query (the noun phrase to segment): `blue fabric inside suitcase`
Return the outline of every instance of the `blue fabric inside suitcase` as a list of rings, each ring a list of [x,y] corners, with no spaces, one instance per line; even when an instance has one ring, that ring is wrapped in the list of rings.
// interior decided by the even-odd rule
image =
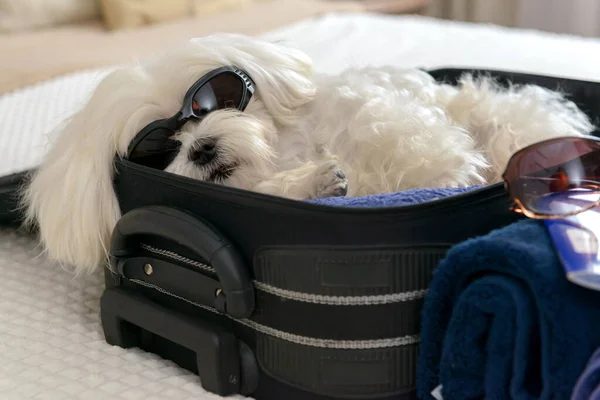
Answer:
[[[312,203],[340,207],[361,207],[365,208],[376,207],[393,207],[417,204],[442,199],[451,196],[465,193],[483,187],[478,185],[473,186],[454,188],[431,188],[411,189],[399,192],[351,197],[331,197],[307,201]]]

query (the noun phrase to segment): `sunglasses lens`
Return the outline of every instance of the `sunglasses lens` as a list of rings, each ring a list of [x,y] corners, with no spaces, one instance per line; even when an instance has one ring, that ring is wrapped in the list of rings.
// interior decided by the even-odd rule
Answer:
[[[231,73],[222,73],[209,80],[196,91],[193,97],[192,107],[195,116],[200,118],[212,111],[216,109],[232,108],[239,109],[242,101],[245,85],[238,76]]]
[[[582,138],[569,138],[547,142],[532,146],[518,155],[511,163],[506,177],[513,197],[519,200],[526,209],[539,215],[554,216],[566,215],[582,211],[594,206],[600,199],[600,145],[598,141]]]

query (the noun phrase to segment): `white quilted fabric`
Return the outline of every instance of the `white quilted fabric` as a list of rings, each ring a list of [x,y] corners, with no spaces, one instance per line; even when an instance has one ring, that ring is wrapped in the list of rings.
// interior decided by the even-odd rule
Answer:
[[[109,346],[104,341],[99,320],[99,300],[103,287],[101,274],[76,280],[61,268],[38,257],[38,251],[32,239],[10,230],[0,230],[0,400],[44,399],[49,400],[93,399],[110,400],[213,400],[219,397],[207,393],[201,388],[197,377],[157,357],[134,349],[126,350]],[[567,76],[600,81],[600,41],[526,31],[511,31],[494,27],[441,22],[422,18],[348,15],[331,15],[304,21],[269,34],[271,38],[291,40],[315,58],[317,70],[334,73],[348,65],[389,64],[430,68],[455,65],[509,69]],[[35,167],[43,156],[47,133],[81,104],[108,69],[76,73],[0,97],[0,176]]]
[[[57,400],[85,399],[136,400],[212,400],[221,398],[205,392],[200,385],[198,377],[154,355],[134,349],[127,350],[107,345],[103,337],[99,316],[99,299],[103,289],[103,278],[101,274],[76,280],[66,271],[37,257],[38,250],[31,238],[10,230],[0,230],[0,400],[40,399]]]
[[[76,73],[61,77],[13,92],[0,97],[0,150],[0,176],[2,176],[36,167],[42,158],[48,145],[47,136],[51,133],[79,107],[101,79],[110,69],[101,69]]]

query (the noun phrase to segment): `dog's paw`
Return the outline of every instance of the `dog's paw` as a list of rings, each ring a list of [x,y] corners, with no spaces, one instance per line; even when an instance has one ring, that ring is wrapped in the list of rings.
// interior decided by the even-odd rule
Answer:
[[[336,197],[346,196],[348,190],[348,182],[344,172],[338,165],[337,161],[331,160],[320,165],[315,172],[315,198]]]

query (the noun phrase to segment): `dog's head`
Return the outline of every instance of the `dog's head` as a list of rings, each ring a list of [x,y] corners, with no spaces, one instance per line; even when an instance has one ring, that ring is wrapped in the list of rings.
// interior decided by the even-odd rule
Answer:
[[[245,111],[219,110],[213,111],[200,121],[188,121],[172,138],[181,143],[179,152],[166,171],[238,187],[244,187],[269,169],[273,143],[277,140],[277,128],[297,123],[302,107],[314,97],[315,88],[311,80],[312,66],[308,56],[293,48],[254,38],[235,34],[219,34],[193,40],[144,63],[118,69],[108,74],[100,83],[83,109],[73,115],[54,140],[42,164],[24,188],[22,199],[27,223],[37,225],[42,245],[48,258],[74,267],[76,272],[93,271],[105,260],[111,232],[120,217],[120,210],[112,184],[115,157],[126,157],[129,144],[139,131],[153,121],[174,116],[181,108],[185,93],[200,77],[220,67],[235,66],[246,71],[255,83],[255,91]],[[206,151],[213,153],[207,163]]]

